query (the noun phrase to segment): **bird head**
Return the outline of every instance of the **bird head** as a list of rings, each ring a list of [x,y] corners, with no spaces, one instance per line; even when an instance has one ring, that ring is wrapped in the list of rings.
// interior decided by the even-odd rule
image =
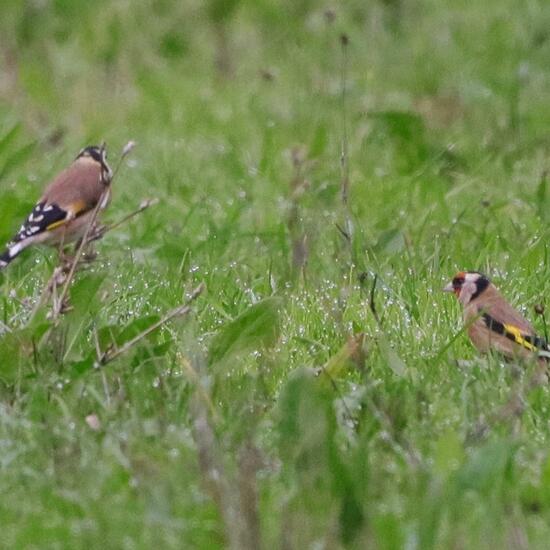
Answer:
[[[477,272],[458,272],[450,283],[445,286],[443,290],[446,292],[454,292],[460,302],[465,305],[478,298],[487,288],[490,284],[489,279],[481,273]]]
[[[84,159],[89,159],[98,163],[101,165],[102,174],[102,178],[105,183],[110,182],[112,175],[112,171],[107,162],[107,157],[106,144],[104,143],[99,146],[95,145],[87,146],[80,151],[75,160]]]

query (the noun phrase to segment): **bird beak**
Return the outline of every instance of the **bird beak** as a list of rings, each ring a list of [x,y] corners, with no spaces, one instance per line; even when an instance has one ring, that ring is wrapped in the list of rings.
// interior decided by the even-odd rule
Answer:
[[[450,282],[442,289],[444,293],[445,292],[454,292],[454,290],[452,282]]]

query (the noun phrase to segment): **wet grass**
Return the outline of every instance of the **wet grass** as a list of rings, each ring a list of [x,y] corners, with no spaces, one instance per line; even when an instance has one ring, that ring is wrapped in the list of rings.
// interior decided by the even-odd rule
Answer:
[[[522,418],[494,425],[483,438],[472,438],[475,428],[503,405],[526,370],[477,356],[461,331],[459,306],[439,289],[459,269],[483,269],[544,335],[544,319],[532,309],[549,295],[547,163],[548,159],[550,11],[544,2],[489,1],[480,6],[464,2],[350,2],[333,12],[317,2],[164,2],[30,2],[6,1],[0,9],[2,72],[0,79],[0,237],[6,241],[18,227],[45,183],[70,161],[84,144],[106,140],[113,164],[129,138],[138,142],[114,183],[114,199],[104,219],[115,222],[150,197],[160,202],[108,235],[97,245],[98,259],[89,269],[78,273],[71,289],[71,309],[55,327],[44,306],[31,320],[31,312],[56,264],[55,253],[41,248],[26,252],[2,274],[0,363],[0,520],[5,547],[96,548],[266,547],[307,548],[546,547],[550,531],[549,389],[540,387],[529,395]],[[172,320],[108,364],[98,368],[98,353],[121,346],[184,301],[202,281],[207,286],[188,316]],[[349,186],[347,202],[342,199],[343,182]]]

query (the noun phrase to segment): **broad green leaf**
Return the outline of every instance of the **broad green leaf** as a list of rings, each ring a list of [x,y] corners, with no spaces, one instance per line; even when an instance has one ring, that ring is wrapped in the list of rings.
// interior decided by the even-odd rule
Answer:
[[[317,384],[313,371],[305,369],[298,369],[290,375],[282,390],[279,401],[279,430],[281,450],[284,456],[291,460],[295,460],[302,466],[315,463],[317,467],[328,467],[329,453],[329,448],[334,431],[334,416],[332,412],[332,404],[331,393]]]
[[[406,376],[407,372],[407,367],[406,365],[394,349],[390,346],[383,336],[378,342],[379,347],[382,354],[385,358],[388,365],[395,374],[401,377]]]
[[[209,363],[214,364],[238,353],[244,353],[256,349],[262,349],[273,345],[279,336],[279,314],[280,300],[276,298],[269,298],[251,306],[235,319],[225,325],[213,339],[209,350]]]
[[[96,359],[94,355],[90,355],[84,359],[72,362],[69,367],[73,370],[73,376],[77,377],[82,375],[92,369],[94,365]]]
[[[33,360],[33,356],[36,350],[33,342],[35,342],[41,337],[38,333],[34,338],[34,333],[28,329],[24,329],[6,333],[0,337],[0,379],[9,384],[14,382],[19,373],[19,369],[24,365],[29,365],[29,373],[31,370],[30,366]]]
[[[17,136],[19,133],[21,128],[21,124],[17,123],[4,134],[0,139],[0,155],[4,153],[4,152],[9,146]]]
[[[338,352],[329,359],[320,373],[321,378],[329,377],[335,380],[342,377],[351,370],[363,367],[365,356],[365,333],[359,333],[351,336]]]
[[[90,311],[90,309],[98,309],[101,305],[96,295],[102,283],[106,276],[105,274],[88,274],[83,277],[78,279],[72,287],[70,291],[70,301],[75,313],[82,314]]]
[[[513,465],[513,459],[516,449],[516,445],[507,441],[498,441],[490,442],[482,448],[476,450],[470,458],[457,473],[457,478],[458,486],[464,490],[474,490],[482,492],[489,492],[494,489],[498,490],[512,471]]]
[[[130,340],[150,327],[159,320],[159,315],[149,315],[136,319],[126,326],[122,331],[117,339],[118,346]]]
[[[311,369],[297,369],[289,377],[282,389],[278,405],[279,415],[279,433],[280,451],[286,466],[297,473],[301,489],[310,490],[315,496],[310,504],[315,507],[319,504],[317,498],[324,492],[330,500],[339,504],[340,537],[347,545],[354,539],[364,521],[364,515],[357,488],[360,484],[354,481],[354,470],[345,462],[336,442],[337,426],[333,403],[334,393],[317,383],[314,373]]]
[[[390,229],[390,230],[382,232],[373,248],[376,253],[386,253],[388,254],[400,252],[405,247],[405,239],[403,233],[397,229]]]
[[[155,315],[151,315],[138,318],[134,320],[124,327],[121,327],[117,325],[112,325],[101,327],[98,331],[98,338],[101,350],[104,350],[113,345],[119,347],[147,329],[159,320],[159,316]],[[154,336],[155,332],[150,335]]]

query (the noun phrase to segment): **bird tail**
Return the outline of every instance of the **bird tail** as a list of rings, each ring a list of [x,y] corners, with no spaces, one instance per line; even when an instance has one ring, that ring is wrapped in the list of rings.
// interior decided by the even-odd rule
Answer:
[[[4,268],[14,259],[15,259],[24,248],[26,248],[23,240],[19,242],[10,242],[2,254],[0,254],[0,271]]]
[[[10,263],[13,258],[10,258],[9,253],[9,249],[6,249],[0,256],[0,270],[4,268]]]

